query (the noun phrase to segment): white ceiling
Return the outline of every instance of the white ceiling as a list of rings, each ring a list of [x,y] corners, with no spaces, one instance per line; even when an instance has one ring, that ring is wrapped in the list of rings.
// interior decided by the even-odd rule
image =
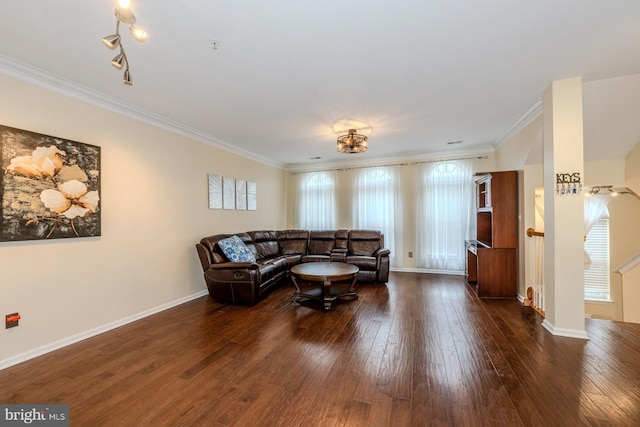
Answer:
[[[123,43],[130,60],[134,86],[122,85],[122,73],[109,64],[116,52],[108,50],[99,39],[115,31],[114,0],[69,0],[7,1],[0,2],[0,72],[46,83],[51,86],[101,101],[217,145],[232,147],[248,156],[281,166],[300,167],[334,163],[492,151],[514,124],[537,103],[550,81],[582,75],[585,85],[585,159],[622,158],[640,139],[640,62],[640,0],[484,0],[345,0],[303,1],[133,0],[138,23],[148,31],[150,39],[141,45],[124,33]],[[347,118],[364,121],[373,127],[367,154],[341,155],[335,149],[334,122]],[[212,49],[211,40],[218,41],[218,49]],[[463,144],[445,144],[462,139]]]

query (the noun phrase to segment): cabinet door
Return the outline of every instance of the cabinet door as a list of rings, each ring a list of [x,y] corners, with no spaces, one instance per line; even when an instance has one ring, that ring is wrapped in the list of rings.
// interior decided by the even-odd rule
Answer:
[[[475,252],[473,248],[468,248],[467,252],[466,267],[466,275],[468,283],[477,283],[477,257]]]
[[[479,297],[496,298],[517,298],[517,253],[516,249],[507,248],[503,249],[499,248],[478,248],[477,292]]]
[[[476,181],[477,203],[477,209],[491,209],[491,174],[486,174],[488,175],[484,175],[477,180]]]

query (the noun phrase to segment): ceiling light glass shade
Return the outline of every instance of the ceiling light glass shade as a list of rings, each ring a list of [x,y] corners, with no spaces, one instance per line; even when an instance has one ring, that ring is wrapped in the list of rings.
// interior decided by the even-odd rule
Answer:
[[[123,82],[125,85],[132,86],[132,80],[131,75],[129,69],[126,69],[124,73],[123,80]]]
[[[115,68],[120,69],[122,69],[123,65],[124,64],[126,60],[125,55],[121,52],[112,59],[112,64]]]
[[[118,0],[117,3],[118,7],[124,9],[130,9],[131,7],[131,0]]]
[[[353,154],[366,152],[368,148],[368,139],[366,136],[362,135],[356,133],[356,129],[350,129],[347,135],[343,135],[337,138],[337,151],[342,153]]]
[[[136,40],[140,42],[143,42],[147,40],[148,36],[148,35],[144,29],[138,27],[132,26],[131,26],[129,31],[130,31],[131,36]]]
[[[109,35],[102,38],[102,42],[109,48],[111,49],[115,49],[120,43],[120,35],[118,34],[111,34],[113,35]]]
[[[129,9],[116,8],[114,12],[115,15],[118,20],[125,23],[125,24],[132,25],[136,23],[136,18],[132,11]]]

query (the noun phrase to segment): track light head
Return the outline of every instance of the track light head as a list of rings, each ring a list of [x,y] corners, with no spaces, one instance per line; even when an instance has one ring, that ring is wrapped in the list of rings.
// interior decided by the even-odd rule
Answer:
[[[112,59],[112,65],[116,68],[121,70],[123,66],[125,62],[126,64],[126,58],[122,51]]]
[[[132,25],[129,30],[131,35],[135,40],[139,42],[143,42],[147,40],[148,36],[148,35],[144,29],[137,27],[136,27]]]
[[[102,38],[102,42],[110,49],[114,49],[119,46],[121,38],[119,34],[111,34],[113,35],[109,35]]]
[[[132,80],[131,74],[128,68],[127,68],[124,73],[123,78],[123,82],[125,85],[132,86],[133,83]]]

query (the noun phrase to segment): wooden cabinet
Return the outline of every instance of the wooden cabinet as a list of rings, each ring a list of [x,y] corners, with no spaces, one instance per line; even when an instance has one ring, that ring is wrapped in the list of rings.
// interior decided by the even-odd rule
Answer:
[[[471,243],[467,243],[467,279],[470,284],[474,283],[471,272],[475,273],[475,285],[478,296],[489,298],[517,298],[518,262],[518,194],[517,171],[505,171],[479,174],[476,179],[477,225],[477,233],[475,246]]]

